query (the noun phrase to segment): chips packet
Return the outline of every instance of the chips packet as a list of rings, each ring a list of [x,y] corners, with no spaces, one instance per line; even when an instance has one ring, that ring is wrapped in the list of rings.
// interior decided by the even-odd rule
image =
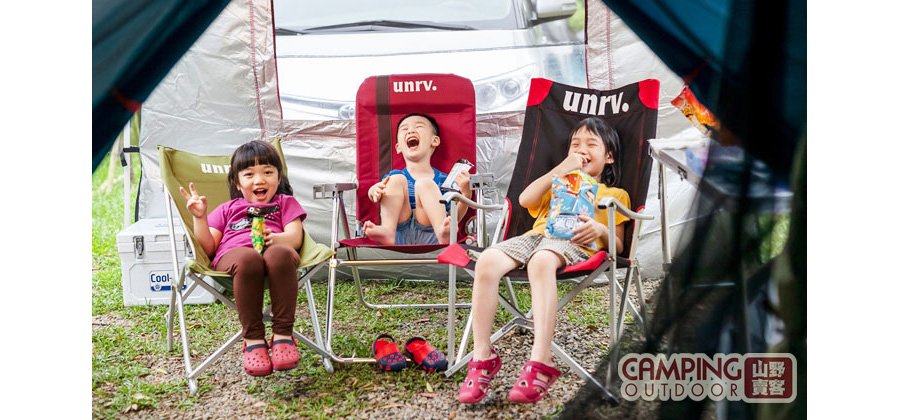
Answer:
[[[279,211],[279,205],[273,205],[271,206],[260,207],[254,206],[248,207],[247,212],[249,218],[251,218],[251,242],[253,247],[259,254],[263,254],[265,247],[265,239],[263,233],[265,229],[265,215]]]
[[[552,177],[550,211],[545,229],[545,236],[567,239],[571,239],[574,235],[573,231],[585,223],[578,218],[579,214],[593,219],[595,208],[594,202],[600,185],[588,174],[579,170],[576,170],[565,175]],[[594,242],[586,247],[597,251],[597,244]]]

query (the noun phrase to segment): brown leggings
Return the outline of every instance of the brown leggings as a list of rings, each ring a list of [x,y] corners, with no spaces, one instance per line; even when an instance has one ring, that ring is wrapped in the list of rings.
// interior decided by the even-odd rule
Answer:
[[[217,263],[214,269],[230,273],[234,279],[234,294],[240,322],[243,328],[242,334],[245,339],[265,339],[265,328],[262,321],[263,298],[265,285],[263,280],[268,276],[273,317],[272,322],[272,329],[275,334],[288,336],[292,335],[298,291],[297,271],[300,261],[298,253],[288,245],[276,244],[266,248],[262,256],[252,248],[242,247],[229,250]]]

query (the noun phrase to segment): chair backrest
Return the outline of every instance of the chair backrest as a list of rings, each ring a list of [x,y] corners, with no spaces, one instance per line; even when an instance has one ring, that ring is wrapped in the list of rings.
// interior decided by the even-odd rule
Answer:
[[[179,186],[189,191],[189,184],[194,183],[196,189],[199,194],[207,198],[209,214],[221,204],[231,199],[227,182],[227,176],[231,160],[231,155],[219,156],[201,156],[164,146],[158,146],[160,157],[160,175],[172,198],[174,206],[183,224],[185,231],[192,243],[196,262],[205,268],[210,268],[211,259],[203,251],[193,232],[193,218],[186,208],[186,199],[179,193]],[[270,141],[279,153],[286,176],[288,171],[284,159],[280,139],[276,138]]]
[[[380,223],[379,206],[367,198],[368,189],[392,170],[404,169],[405,165],[403,156],[395,151],[396,129],[402,117],[411,113],[423,113],[432,116],[439,124],[441,142],[431,159],[431,166],[448,174],[456,161],[463,158],[476,165],[475,108],[475,97],[473,83],[465,78],[450,74],[408,74],[374,76],[367,78],[361,85],[357,93],[356,106],[357,170],[359,184],[356,198],[358,223],[369,221]],[[473,212],[471,208],[466,218],[460,215],[461,227]]]
[[[633,212],[640,210],[645,204],[651,172],[651,160],[648,140],[655,137],[658,109],[659,81],[650,79],[611,90],[603,91],[574,87],[544,79],[532,79],[521,141],[516,162],[507,196],[512,205],[509,224],[505,237],[520,235],[532,228],[534,221],[527,210],[518,205],[518,197],[525,187],[564,160],[567,154],[568,137],[572,129],[579,121],[591,116],[600,117],[616,130],[620,138],[620,181],[618,186],[628,192]],[[631,249],[634,225],[633,221],[628,223],[624,240],[625,256]]]

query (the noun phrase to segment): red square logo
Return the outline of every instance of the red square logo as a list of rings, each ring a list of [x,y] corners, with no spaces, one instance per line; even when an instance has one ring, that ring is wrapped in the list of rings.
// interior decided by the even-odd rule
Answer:
[[[794,356],[768,356],[764,354],[747,355],[744,360],[743,377],[745,400],[755,402],[789,402],[795,398],[795,379],[796,369]]]

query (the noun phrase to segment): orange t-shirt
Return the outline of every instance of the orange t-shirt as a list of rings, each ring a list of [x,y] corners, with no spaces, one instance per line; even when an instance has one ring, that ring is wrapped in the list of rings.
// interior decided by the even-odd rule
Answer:
[[[548,188],[546,192],[542,197],[541,201],[537,206],[528,208],[529,214],[536,219],[532,229],[523,235],[534,234],[545,235],[545,228],[549,217],[550,207],[550,203],[552,196],[552,189]],[[630,209],[631,205],[629,196],[627,192],[620,188],[608,187],[603,183],[599,184],[594,204],[595,208],[600,199],[604,197],[612,197]],[[605,211],[595,210],[594,219],[605,226],[607,226],[608,215]],[[615,224],[618,225],[631,219],[617,212],[615,216]],[[606,244],[601,237],[597,241],[598,249],[606,249]],[[589,255],[592,255],[597,252],[585,247],[575,244]],[[615,234],[615,229],[610,229],[610,234]]]

